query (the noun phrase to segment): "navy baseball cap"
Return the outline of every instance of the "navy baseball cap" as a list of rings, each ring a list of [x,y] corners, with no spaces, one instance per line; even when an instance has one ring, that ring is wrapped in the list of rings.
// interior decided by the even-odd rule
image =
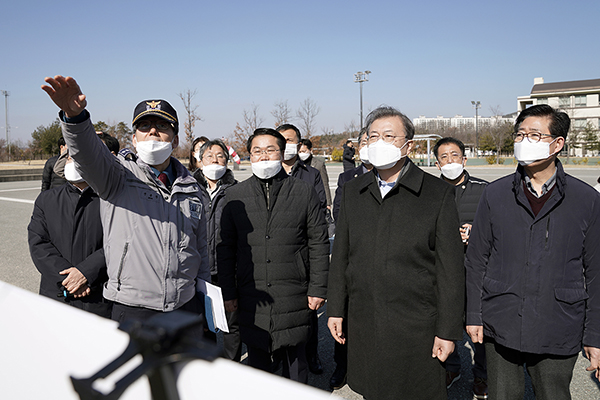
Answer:
[[[153,115],[166,120],[174,125],[174,131],[176,135],[178,132],[178,120],[176,111],[166,100],[146,100],[139,103],[134,109],[132,126],[135,126],[137,121],[146,116]]]

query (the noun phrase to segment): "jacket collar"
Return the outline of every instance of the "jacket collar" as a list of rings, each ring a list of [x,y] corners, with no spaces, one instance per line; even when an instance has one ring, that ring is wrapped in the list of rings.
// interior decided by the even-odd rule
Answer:
[[[299,169],[301,169],[308,170],[307,165],[298,157],[291,170],[291,174],[297,173],[295,172]]]
[[[234,184],[236,181],[231,170],[227,169],[225,173],[221,178],[219,182],[221,186],[230,185]],[[207,187],[207,181],[200,168],[198,168],[194,174],[194,177],[202,187]]]
[[[184,166],[175,158],[171,156],[170,160],[175,177],[176,176],[175,180],[172,184],[171,193],[179,192],[190,193],[199,191],[198,183]],[[156,185],[157,179],[149,165],[145,163],[138,157],[135,162],[144,170],[147,177],[154,177],[150,181]]]
[[[396,183],[389,193],[389,197],[399,191],[399,186],[401,186],[416,194],[420,192],[425,174],[423,170],[419,168],[407,157],[405,162],[408,163],[406,172]],[[382,202],[381,191],[380,191],[375,168],[374,168],[366,175],[370,174],[370,178],[364,180],[360,190],[361,193],[367,190],[369,190],[376,200],[380,203]]]
[[[535,218],[536,221],[542,218],[560,202],[564,196],[566,183],[566,174],[560,160],[556,157],[555,164],[557,169],[556,172],[556,182],[553,193],[551,195]],[[533,216],[533,212],[530,205],[523,188],[524,177],[526,173],[523,166],[519,165],[514,175],[513,184],[513,191],[517,201],[529,211]]]

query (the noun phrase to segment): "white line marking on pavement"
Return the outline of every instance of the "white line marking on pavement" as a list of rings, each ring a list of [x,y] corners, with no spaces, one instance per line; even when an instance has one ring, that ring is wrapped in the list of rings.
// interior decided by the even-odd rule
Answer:
[[[30,204],[34,204],[34,200],[20,199],[14,198],[0,197],[0,200],[16,202],[26,203]]]
[[[33,188],[26,188],[8,189],[0,190],[0,192],[6,192],[19,191],[36,190],[40,190],[40,188],[39,187],[35,187]]]

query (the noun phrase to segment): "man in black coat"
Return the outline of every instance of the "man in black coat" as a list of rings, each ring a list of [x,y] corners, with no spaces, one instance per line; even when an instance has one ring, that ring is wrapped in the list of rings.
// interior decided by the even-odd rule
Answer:
[[[600,196],[591,186],[565,173],[557,156],[565,143],[570,124],[568,115],[547,105],[536,105],[522,111],[515,122],[514,147],[515,157],[520,164],[515,173],[492,182],[485,189],[477,209],[465,261],[467,286],[466,330],[474,342],[484,343],[486,349],[489,397],[498,400],[522,398],[524,393],[523,366],[527,368],[536,397],[546,399],[571,399],[570,384],[575,363],[582,348],[590,362],[589,371],[595,371],[596,380],[600,377]]]
[[[303,139],[300,141],[301,145],[298,151],[298,157],[308,166],[310,166],[316,169],[320,172],[321,177],[325,191],[326,199],[327,203],[327,207],[330,208],[332,204],[331,194],[329,186],[329,178],[325,163],[323,159],[314,156],[312,152],[313,145],[311,139]]]
[[[48,159],[43,168],[42,181],[41,191],[44,191],[56,187],[60,186],[66,182],[64,178],[54,172],[54,166],[61,154],[65,153],[67,151],[67,147],[64,138],[61,136],[58,141],[59,148],[61,153],[52,157]]]
[[[342,189],[345,183],[353,179],[370,171],[373,167],[368,160],[368,136],[366,128],[360,131],[359,140],[359,153],[362,163],[357,167],[339,174],[334,200],[333,209],[334,220],[338,219],[342,193]],[[337,390],[344,386],[346,381],[347,365],[347,348],[345,344],[341,344],[336,341],[334,344],[334,360],[336,367],[330,379],[330,389]],[[344,321],[343,332],[347,331],[346,323]]]
[[[290,175],[306,182],[314,188],[318,194],[323,212],[327,213],[328,200],[327,199],[326,188],[323,182],[322,173],[315,168],[307,164],[299,157],[298,152],[302,146],[300,130],[292,124],[282,124],[275,129],[283,136],[286,141],[286,146],[282,166],[285,171]],[[323,370],[318,353],[318,318],[315,310],[311,315],[311,335],[306,345],[307,358],[309,369],[313,374],[321,374]],[[279,360],[275,360],[275,364],[278,364]]]
[[[41,272],[40,294],[53,299],[107,318],[111,317],[111,303],[102,297],[102,284],[107,281],[106,266],[103,247],[103,235],[99,209],[100,200],[97,195],[75,171],[73,162],[69,159],[65,167],[65,171],[68,182],[58,187],[42,192],[35,201],[34,210],[28,229],[30,253],[35,266]]]
[[[345,144],[343,146],[343,153],[342,158],[344,171],[347,171],[352,169],[355,168],[355,164],[354,159],[355,151],[354,146],[351,140],[347,140]]]
[[[455,199],[459,215],[460,226],[459,230],[466,250],[470,233],[478,204],[484,189],[489,182],[471,176],[464,168],[467,161],[464,144],[460,140],[450,137],[441,138],[435,145],[433,151],[436,158],[436,166],[441,172],[441,178],[455,187]],[[487,399],[487,373],[485,359],[485,347],[479,343],[473,343],[474,361],[472,370],[474,378],[473,385],[474,396],[478,399]],[[450,355],[445,363],[446,373],[446,384],[448,388],[460,378],[461,359],[458,350]]]
[[[339,213],[342,189],[345,183],[357,177],[370,171],[373,167],[368,160],[367,148],[368,142],[368,135],[365,127],[359,135],[359,152],[362,164],[355,168],[343,172],[339,174],[333,204],[333,214],[334,220],[337,220]]]
[[[464,291],[463,247],[458,230],[458,215],[454,199],[454,188],[420,169],[407,158],[413,146],[414,128],[409,118],[391,107],[379,107],[368,116],[366,125],[369,133],[368,159],[375,169],[344,184],[331,263],[328,296],[328,325],[335,340],[348,346],[348,384],[355,391],[370,399],[446,399],[445,370],[441,364],[454,349],[454,340],[462,339],[462,322]],[[347,339],[341,324],[346,317],[348,321]]]
[[[266,371],[270,369],[273,352],[282,358],[284,376],[302,382],[307,382],[308,373],[304,346],[310,335],[310,313],[324,305],[327,289],[328,261],[328,239],[325,217],[314,189],[310,184],[286,174],[281,165],[286,140],[274,129],[260,128],[248,140],[247,148],[251,156],[253,176],[227,190],[221,222],[220,241],[217,246],[218,275],[227,312],[239,309],[241,340],[247,344],[249,365]]]

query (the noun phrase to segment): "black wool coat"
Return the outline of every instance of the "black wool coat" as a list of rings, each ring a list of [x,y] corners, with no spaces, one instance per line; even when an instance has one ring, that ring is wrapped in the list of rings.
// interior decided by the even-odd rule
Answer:
[[[41,274],[40,294],[50,298],[64,302],[81,309],[109,318],[111,307],[109,302],[103,299],[102,286],[107,280],[106,266],[103,247],[103,235],[99,208],[100,198],[90,187],[81,192],[69,182],[63,185],[43,192],[36,199],[32,216],[28,229],[28,238],[31,257],[36,267]],[[91,288],[91,294],[79,299],[58,297],[60,285],[56,285],[65,279],[67,275],[59,275],[59,271],[75,266],[86,278]]]
[[[225,301],[238,298],[239,322],[242,342],[269,352],[285,346],[297,345],[308,340],[310,328],[310,313],[307,296],[326,298],[329,261],[328,255],[329,245],[325,216],[314,188],[304,181],[287,175],[283,169],[273,178],[264,182],[253,176],[227,190],[226,201],[221,220],[220,241],[217,246],[218,277]]]
[[[426,173],[407,159],[408,169],[382,201],[376,174],[372,171],[346,183],[343,188],[329,277],[328,304],[328,316],[348,318],[348,384],[368,399],[446,399],[445,372],[439,361],[431,356],[435,336],[449,340],[460,340],[462,336],[462,321],[464,298],[463,246],[458,229],[458,216],[454,198],[454,188],[436,177]]]

